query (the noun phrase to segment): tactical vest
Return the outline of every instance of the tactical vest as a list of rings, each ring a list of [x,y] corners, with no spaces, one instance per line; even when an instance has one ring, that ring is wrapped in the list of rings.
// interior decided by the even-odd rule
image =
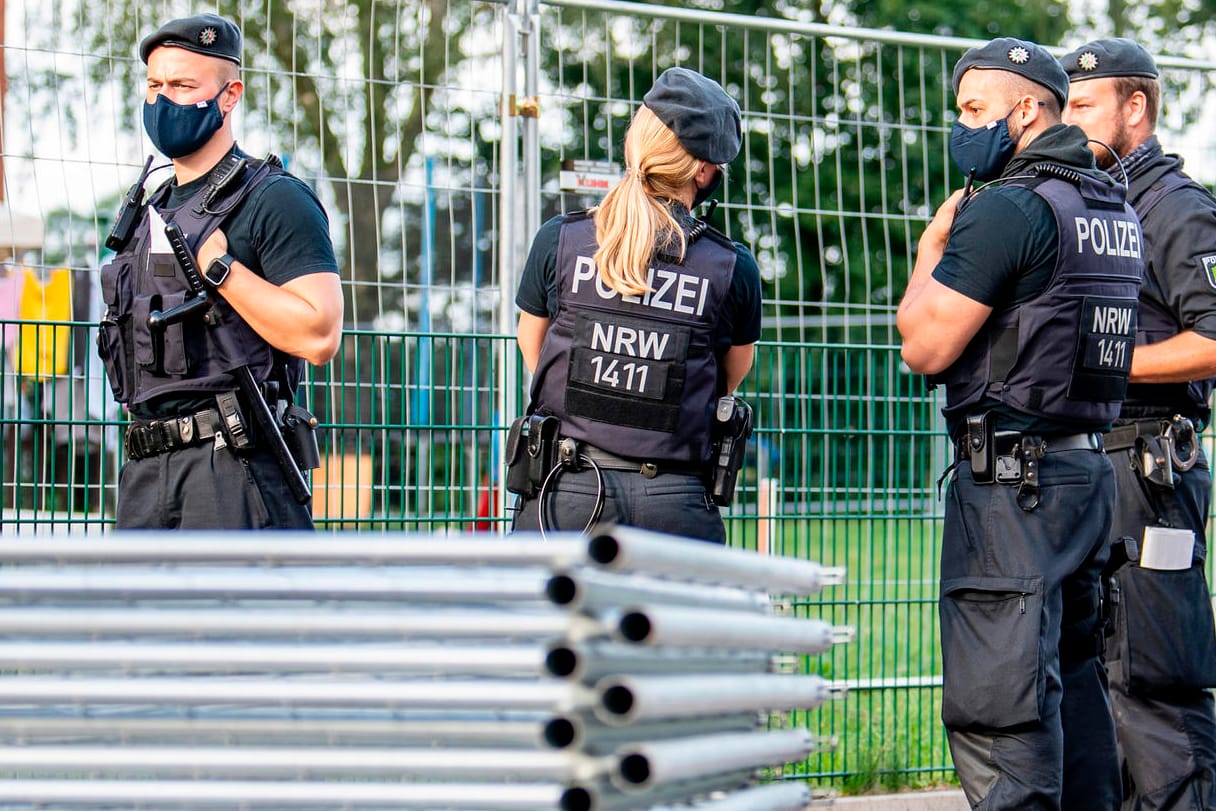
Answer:
[[[1129,384],[1120,417],[1126,419],[1167,418],[1177,414],[1206,421],[1210,413],[1209,399],[1215,380],[1209,379],[1196,381],[1154,384]],[[1150,298],[1142,298],[1140,304],[1136,345],[1158,343],[1179,334],[1183,329],[1173,310]],[[1210,195],[1202,186],[1178,171],[1171,171],[1143,190],[1131,201],[1142,222],[1148,219],[1150,212],[1172,191],[1182,188],[1196,188]],[[1158,238],[1165,239],[1170,236],[1162,232]]]
[[[621,295],[600,281],[593,259],[597,247],[594,220],[586,213],[570,215],[560,229],[556,262],[559,307],[543,343],[532,387],[532,410],[561,417],[561,433],[626,458],[699,464],[710,459],[710,432],[716,399],[723,392],[712,336],[731,285],[736,257],[735,247],[726,237],[711,230],[689,241],[683,262],[660,255],[653,259],[648,272],[650,291],[640,296]]]
[[[947,388],[946,416],[949,421],[968,415],[983,399],[995,400],[1026,414],[1082,426],[1101,427],[1116,418],[1125,393],[1136,327],[1137,299],[1143,271],[1141,231],[1134,211],[1126,205],[1122,188],[1102,183],[1064,167],[1037,167],[1040,177],[1012,179],[1007,183],[1031,189],[1051,207],[1058,228],[1058,259],[1049,285],[1037,298],[994,312],[957,361],[942,376]]]
[[[98,333],[98,350],[117,402],[131,405],[167,395],[215,394],[236,388],[230,371],[247,365],[256,381],[266,381],[280,368],[286,384],[293,391],[303,373],[303,361],[277,351],[258,335],[220,295],[209,291],[212,307],[205,315],[193,315],[157,330],[149,327],[150,314],[167,312],[198,295],[171,254],[151,253],[153,208],[164,221],[179,224],[193,255],[212,232],[221,226],[255,187],[283,170],[275,157],[251,162],[234,152],[218,165],[201,188],[180,206],[167,208],[172,183],[165,183],[149,196],[132,237],[100,272],[105,311]]]

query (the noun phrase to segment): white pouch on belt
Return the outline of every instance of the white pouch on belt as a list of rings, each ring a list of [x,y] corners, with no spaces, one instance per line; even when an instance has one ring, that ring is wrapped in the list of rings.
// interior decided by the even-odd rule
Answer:
[[[1150,526],[1145,528],[1140,551],[1139,565],[1143,568],[1162,570],[1180,570],[1187,569],[1191,566],[1194,549],[1194,537],[1193,530]]]

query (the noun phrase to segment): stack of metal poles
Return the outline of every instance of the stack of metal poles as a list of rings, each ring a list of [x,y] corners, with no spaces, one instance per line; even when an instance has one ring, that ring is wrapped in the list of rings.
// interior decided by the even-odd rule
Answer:
[[[150,533],[0,539],[0,808],[511,809],[581,811],[655,808],[798,810],[810,800],[804,783],[760,783],[760,770],[804,758],[822,744],[804,729],[769,729],[769,712],[814,707],[842,691],[819,677],[776,672],[778,655],[816,654],[851,638],[851,629],[774,614],[772,595],[807,596],[843,579],[840,569],[611,526],[591,535],[536,537]]]

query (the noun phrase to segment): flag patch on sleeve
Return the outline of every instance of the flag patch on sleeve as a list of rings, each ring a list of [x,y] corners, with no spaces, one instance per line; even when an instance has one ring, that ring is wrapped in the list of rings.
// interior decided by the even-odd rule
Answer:
[[[1216,288],[1216,254],[1201,257],[1200,259],[1203,269],[1205,278],[1213,288]]]

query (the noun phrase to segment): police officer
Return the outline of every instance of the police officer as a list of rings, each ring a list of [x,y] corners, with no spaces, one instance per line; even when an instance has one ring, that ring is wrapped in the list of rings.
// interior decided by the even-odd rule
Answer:
[[[252,411],[257,405],[239,384],[243,378],[282,425],[298,457],[308,457],[312,416],[291,401],[305,361],[322,365],[336,353],[341,332],[343,299],[326,216],[316,196],[273,158],[253,160],[235,145],[231,116],[242,96],[240,30],[230,21],[210,13],[171,21],[141,41],[139,55],[148,66],[143,122],[154,147],[171,160],[173,175],[145,199],[140,177],[108,241],[117,254],[101,271],[106,310],[97,341],[116,399],[127,407],[132,419],[125,437],[127,459],[120,473],[117,513],[118,528],[312,528],[308,499],[289,487],[290,463],[306,467],[316,460],[278,457]],[[167,224],[177,225],[201,276],[190,277],[173,252]]]
[[[1123,198],[1123,188],[1096,167],[1082,130],[1059,123],[1068,92],[1067,77],[1057,61],[1036,43],[1001,37],[963,54],[952,74],[959,113],[951,135],[951,155],[970,186],[950,196],[926,228],[897,320],[906,365],[946,387],[946,421],[956,448],[956,466],[946,499],[939,602],[943,657],[943,718],[957,772],[971,806],[984,809],[1115,809],[1120,801],[1114,733],[1100,657],[1099,579],[1109,555],[1108,535],[1114,508],[1115,480],[1099,436],[1116,415],[1126,387],[1142,263],[1138,222]]]
[[[750,370],[760,330],[759,273],[752,253],[689,214],[718,187],[724,171],[742,147],[739,105],[717,83],[695,71],[677,66],[662,73],[633,117],[624,141],[625,176],[595,209],[549,219],[535,236],[515,300],[520,308],[518,342],[526,365],[533,373],[530,412],[560,419],[560,436],[575,455],[540,497],[521,497],[515,529],[582,530],[596,519],[722,543],[726,533],[717,506],[706,492],[717,398],[733,391]]]
[[[1216,642],[1209,588],[1204,574],[1205,522],[1210,507],[1211,475],[1196,434],[1210,421],[1209,399],[1216,374],[1216,198],[1182,171],[1182,159],[1164,152],[1154,133],[1161,95],[1153,58],[1135,42],[1120,38],[1089,42],[1060,59],[1072,83],[1065,120],[1086,130],[1100,165],[1129,184],[1128,198],[1142,221],[1146,267],[1127,397],[1115,427],[1104,439],[1114,464],[1120,496],[1115,515],[1107,597],[1111,613],[1105,652],[1125,783],[1124,809],[1139,811],[1216,809],[1216,717],[1208,687],[1216,686]],[[1161,529],[1172,529],[1183,554],[1163,571],[1151,547],[1165,537]]]

